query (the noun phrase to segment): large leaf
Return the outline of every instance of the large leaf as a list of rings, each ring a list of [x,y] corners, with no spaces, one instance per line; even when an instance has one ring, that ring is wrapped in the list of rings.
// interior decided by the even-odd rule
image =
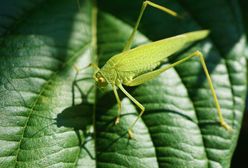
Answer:
[[[162,74],[157,78],[135,88],[127,88],[130,93],[146,107],[146,112],[134,127],[134,139],[128,139],[127,128],[136,117],[139,111],[127,98],[122,95],[123,114],[119,125],[113,125],[117,112],[117,105],[111,89],[101,90],[95,89],[94,82],[91,78],[93,72],[90,68],[82,70],[77,74],[76,67],[85,67],[91,62],[95,62],[102,66],[112,56],[122,50],[136,20],[142,1],[129,2],[117,0],[99,1],[98,5],[90,0],[81,1],[80,10],[76,2],[64,0],[56,1],[45,1],[11,0],[1,2],[0,13],[0,72],[0,91],[1,95],[0,108],[0,167],[156,167],[229,167],[239,133],[245,101],[246,87],[246,64],[243,53],[245,43],[238,5],[235,1],[222,0],[198,1],[194,0],[184,1],[155,1],[175,10],[183,16],[181,20],[174,18],[154,9],[147,10],[140,28],[141,32],[135,39],[134,46],[190,31],[201,29],[211,29],[211,36],[203,41],[197,43],[169,60],[173,62],[196,50],[202,51],[206,57],[206,61],[217,93],[225,120],[233,127],[233,132],[228,132],[218,124],[218,119],[213,100],[199,61],[194,59]]]
[[[247,14],[246,10],[248,6],[248,2],[244,0],[240,0],[240,5],[242,10],[243,18],[244,23],[246,32],[246,37],[248,34],[248,12]],[[245,53],[247,59],[248,57],[248,45],[246,42],[246,46]]]

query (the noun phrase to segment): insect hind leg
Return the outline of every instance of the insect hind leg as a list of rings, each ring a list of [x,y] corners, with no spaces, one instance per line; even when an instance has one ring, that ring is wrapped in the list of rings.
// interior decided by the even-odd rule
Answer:
[[[185,62],[190,59],[194,57],[199,57],[202,66],[209,86],[213,97],[219,119],[220,125],[231,132],[232,129],[225,121],[222,114],[218,99],[210,76],[205,62],[204,57],[200,51],[196,51],[190,55],[174,63],[159,69],[139,76],[134,79],[128,83],[127,83],[124,85],[131,86],[136,86],[141,84],[155,77],[169,69],[175,67],[175,66]]]
[[[230,131],[233,129],[225,122],[225,121],[222,114],[218,99],[214,88],[213,85],[212,81],[210,76],[205,62],[204,57],[200,51],[197,51],[195,52],[191,55],[188,57],[198,56],[200,59],[200,61],[202,65],[204,72],[207,78],[208,83],[213,97],[216,107],[219,119],[220,125],[226,129]]]
[[[166,67],[167,69],[175,66],[185,62],[186,61],[194,57],[198,57],[200,58],[200,62],[202,66],[204,72],[207,79],[207,81],[211,91],[211,93],[213,97],[217,112],[220,124],[223,127],[229,131],[233,130],[232,129],[225,121],[222,114],[220,105],[214,88],[213,85],[213,83],[208,71],[204,58],[203,54],[199,51],[196,51],[190,55],[174,63]]]
[[[145,10],[148,5],[155,8],[160,10],[166,13],[175,17],[179,16],[178,15],[177,13],[167,8],[157,4],[148,0],[147,0],[143,2],[139,15],[138,19],[137,20],[134,28],[123,50],[123,52],[128,50],[130,49],[136,33],[141,20],[143,16],[143,14]]]

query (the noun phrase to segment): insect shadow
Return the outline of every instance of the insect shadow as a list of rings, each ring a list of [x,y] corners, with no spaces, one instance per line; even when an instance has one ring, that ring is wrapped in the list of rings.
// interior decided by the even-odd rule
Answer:
[[[93,81],[93,77],[85,77],[78,79],[79,73],[77,72],[71,86],[72,96],[72,106],[68,107],[58,114],[56,119],[56,123],[57,127],[64,127],[73,128],[78,138],[78,145],[87,152],[91,159],[95,160],[99,156],[105,151],[109,149],[113,145],[126,136],[127,138],[127,130],[119,125],[115,125],[114,122],[116,115],[116,110],[112,110],[111,119],[105,122],[99,122],[101,117],[110,111],[116,106],[116,102],[112,91],[108,91],[102,88],[97,88],[97,93],[100,98],[97,102],[100,102],[94,106],[100,107],[95,109],[93,104],[87,101],[87,97],[93,92],[95,88],[94,83],[85,93],[85,89],[80,85],[88,81]],[[118,138],[113,139],[103,150],[97,150],[98,151],[95,155],[88,149],[87,144],[91,142],[96,137],[103,132],[105,132],[109,129],[117,129],[120,131],[113,131],[119,135]],[[76,99],[76,92],[78,92],[81,98],[81,103],[77,104]],[[88,127],[94,125],[95,128],[95,132],[88,132]],[[82,131],[85,138],[83,141],[80,135],[80,131]],[[98,142],[97,140],[95,144],[97,149],[101,146],[101,144],[97,144]],[[128,115],[133,115],[138,113],[131,113],[127,114],[123,114],[123,116]],[[98,122],[93,123],[95,119]],[[105,123],[102,125],[98,123]],[[125,96],[121,96],[121,100],[122,98]]]
[[[88,143],[93,140],[93,132],[89,131],[90,126],[94,125],[93,124],[93,104],[87,101],[87,98],[94,88],[94,84],[88,89],[86,93],[85,94],[79,84],[79,82],[83,81],[92,80],[92,78],[86,77],[88,78],[77,79],[78,73],[79,72],[77,72],[71,86],[72,96],[72,105],[69,107],[65,108],[62,112],[57,115],[56,122],[57,127],[63,127],[72,128],[75,132],[77,136],[78,140],[78,146],[79,146],[85,150],[90,157],[90,158],[95,160],[94,156],[87,147],[87,143]],[[75,102],[76,96],[76,91],[78,91],[80,95],[81,103],[77,103]],[[84,141],[80,135],[80,131],[82,131],[85,138]]]
[[[112,90],[107,90],[107,88],[103,89],[104,88],[97,88],[97,95],[98,99],[95,106],[100,107],[95,109],[95,114],[93,114],[94,106],[88,102],[87,103],[87,98],[94,88],[94,84],[85,94],[83,89],[79,83],[89,80],[93,80],[93,78],[85,78],[77,79],[77,73],[72,84],[72,106],[67,108],[57,115],[56,122],[57,126],[59,127],[63,126],[73,128],[77,135],[79,140],[79,146],[85,150],[91,158],[95,160],[96,158],[100,156],[114,145],[120,140],[124,138],[127,140],[127,145],[129,144],[129,140],[128,136],[127,128],[124,127],[128,124],[122,124],[114,125],[117,113],[117,110],[115,110],[116,102]],[[100,140],[95,142],[96,148],[96,153],[95,157],[87,147],[87,144],[95,138],[101,139],[101,134],[108,131],[113,132],[119,136],[113,139],[108,142],[108,144],[102,145]],[[82,103],[76,105],[75,99],[76,95],[76,89],[80,94]],[[86,130],[89,125],[95,125],[95,132],[87,132]],[[84,134],[86,138],[83,142],[79,132],[81,130],[83,130]],[[138,115],[134,112],[132,113],[126,113],[121,115],[121,118],[128,115]],[[112,116],[108,119],[101,122],[102,121],[101,117],[106,116]],[[121,100],[125,97],[121,94]],[[93,120],[98,121],[93,124]],[[89,111],[93,112],[89,114]],[[95,119],[92,118],[95,117]]]
[[[127,121],[125,117],[128,116],[132,115],[137,116],[137,112],[136,111],[126,112],[121,114],[120,117],[120,123],[116,125],[115,122],[116,117],[118,113],[117,107],[116,100],[112,91],[113,90],[109,90],[98,94],[98,100],[96,106],[98,107],[96,110],[96,121],[97,121],[95,126],[96,128],[96,136],[98,139],[96,142],[96,157],[101,157],[101,155],[108,151],[110,151],[114,148],[117,147],[119,142],[123,143],[122,144],[122,148],[124,144],[126,148],[127,147],[130,146],[132,140],[128,136],[128,125]],[[105,133],[111,133],[115,135],[108,140],[109,141],[104,141],[105,137]],[[120,100],[122,101],[125,97],[121,92],[120,95]],[[122,142],[126,142],[126,146],[124,143]]]

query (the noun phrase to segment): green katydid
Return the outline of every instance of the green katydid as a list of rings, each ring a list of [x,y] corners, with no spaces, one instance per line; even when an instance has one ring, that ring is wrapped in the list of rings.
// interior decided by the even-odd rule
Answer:
[[[109,84],[111,85],[118,104],[118,114],[114,124],[119,124],[121,109],[121,102],[117,91],[117,87],[136,105],[142,110],[136,119],[130,126],[128,130],[129,137],[132,137],[132,129],[137,121],[140,119],[145,110],[144,106],[133,97],[124,89],[123,85],[130,86],[136,86],[141,84],[157,76],[163,72],[188,60],[193,57],[199,57],[202,66],[208,82],[216,107],[218,114],[220,125],[227,129],[231,131],[231,127],[224,121],[218,100],[208,71],[202,54],[199,50],[186,57],[174,63],[159,69],[155,69],[160,65],[161,61],[193,42],[200,40],[204,38],[209,34],[209,30],[204,30],[191,32],[172,37],[136,47],[136,48],[131,49],[132,42],[134,38],[138,28],[140,22],[147,5],[149,5],[153,7],[163,11],[173,16],[178,16],[177,13],[169,9],[154,3],[150,1],[144,1],[137,21],[132,33],[127,42],[122,52],[110,58],[101,69],[94,64],[91,65],[97,70],[94,75],[94,78],[99,87],[105,87]]]

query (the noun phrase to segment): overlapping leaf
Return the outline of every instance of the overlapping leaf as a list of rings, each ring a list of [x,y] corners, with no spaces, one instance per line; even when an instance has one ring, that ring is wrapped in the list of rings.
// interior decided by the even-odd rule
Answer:
[[[108,89],[103,91],[94,88],[91,69],[85,69],[77,73],[77,67],[85,67],[91,62],[99,62],[100,67],[112,56],[122,50],[136,20],[141,1],[130,2],[120,1],[100,1],[97,6],[92,1],[86,0],[82,1],[79,10],[76,1],[18,1],[13,0],[6,2],[2,2],[0,13],[0,30],[1,36],[0,45],[0,91],[1,95],[0,108],[0,167],[143,167],[229,167],[233,151],[235,147],[240,127],[244,105],[246,90],[246,67],[243,51],[245,47],[245,42],[237,4],[225,0],[200,2],[196,1],[157,2],[175,10],[184,17],[180,20],[168,16],[160,11],[148,9],[141,25],[141,30],[143,34],[139,34],[135,40],[134,46],[185,32],[201,29],[210,29],[212,33],[209,38],[192,46],[169,61],[173,62],[196,50],[201,50],[206,57],[206,61],[217,92],[225,119],[235,129],[232,133],[225,131],[219,124],[214,103],[200,64],[198,60],[194,59],[162,74],[157,78],[138,87],[126,89],[146,107],[146,111],[142,119],[134,127],[135,139],[128,139],[126,132],[129,125],[135,118],[139,111],[128,99],[122,96],[123,114],[119,125],[114,126],[114,120],[117,113],[116,103],[112,91]]]

